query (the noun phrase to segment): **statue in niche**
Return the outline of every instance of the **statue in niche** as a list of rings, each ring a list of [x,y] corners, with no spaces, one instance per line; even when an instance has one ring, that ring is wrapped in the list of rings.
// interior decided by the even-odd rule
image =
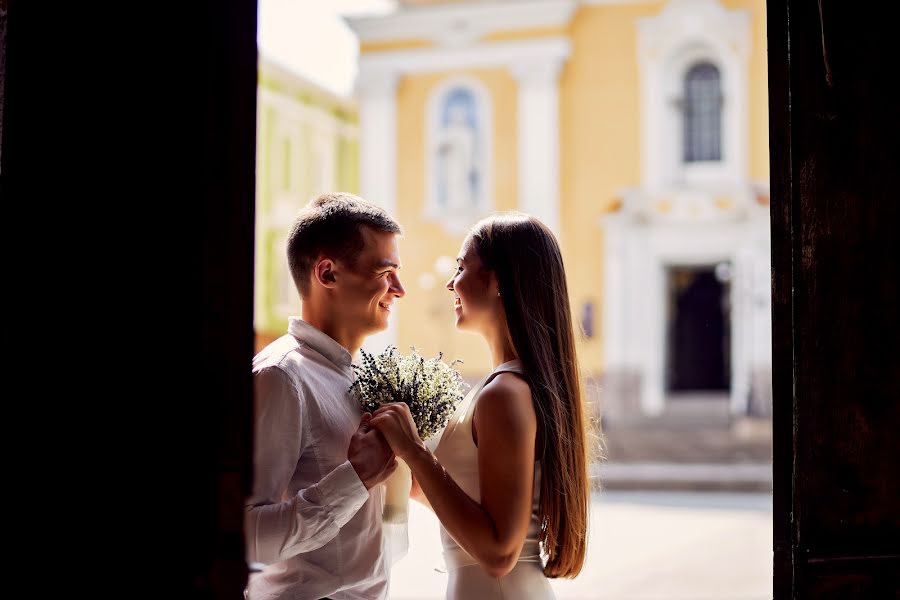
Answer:
[[[442,211],[451,214],[471,212],[477,208],[479,192],[480,168],[478,157],[478,136],[475,103],[470,91],[463,89],[456,89],[447,94],[443,102],[441,113],[441,127],[437,134],[436,151],[438,202]]]

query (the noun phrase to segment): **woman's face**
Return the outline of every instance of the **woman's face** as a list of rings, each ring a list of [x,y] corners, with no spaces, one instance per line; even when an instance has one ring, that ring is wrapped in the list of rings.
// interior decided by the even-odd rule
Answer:
[[[445,286],[454,294],[454,305],[457,328],[479,332],[485,331],[490,324],[495,323],[497,319],[502,318],[502,308],[498,285],[495,274],[484,267],[474,247],[470,237],[463,242],[457,261],[457,270]]]

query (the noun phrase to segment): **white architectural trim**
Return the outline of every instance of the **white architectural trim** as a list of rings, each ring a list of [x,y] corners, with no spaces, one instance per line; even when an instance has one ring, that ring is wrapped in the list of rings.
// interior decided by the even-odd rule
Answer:
[[[563,59],[546,59],[538,62],[518,64],[511,70],[518,81],[518,187],[519,209],[542,220],[560,239],[560,210],[559,187],[560,176],[559,153],[559,118],[558,81]]]
[[[509,42],[483,43],[463,48],[437,48],[387,52],[361,56],[360,62],[360,95],[365,103],[365,88],[382,80],[391,81],[406,73],[431,73],[456,69],[487,68],[506,68],[519,80],[519,147],[519,197],[523,199],[521,208],[544,220],[559,236],[559,139],[558,76],[562,65],[571,53],[571,41],[561,36]],[[363,172],[375,168],[365,163],[368,153],[362,154]],[[368,134],[362,123],[360,137],[364,140]],[[388,152],[388,147],[381,145],[381,153]]]
[[[494,156],[493,141],[494,136],[493,107],[492,96],[482,82],[475,78],[467,76],[454,76],[444,80],[434,88],[426,104],[425,122],[427,127],[425,144],[426,164],[426,204],[424,208],[424,215],[426,219],[438,221],[452,234],[461,234],[476,220],[494,209],[493,200],[495,193],[493,185]],[[477,113],[479,118],[480,136],[477,143],[480,150],[479,165],[482,170],[482,181],[476,207],[467,214],[452,215],[441,210],[438,199],[437,183],[436,136],[441,127],[441,114],[442,102],[447,92],[462,87],[471,92],[475,99]]]
[[[359,80],[360,110],[360,187],[362,197],[383,207],[392,215],[396,214],[397,142],[396,96],[397,75],[389,73],[370,73]],[[379,353],[387,346],[396,344],[396,313],[390,318],[388,330],[368,337],[364,345],[367,351]]]
[[[532,28],[565,26],[579,5],[575,0],[533,0],[528,2],[491,2],[450,4],[405,8],[391,14],[372,17],[346,17],[345,21],[362,43],[414,39],[427,39],[443,46],[458,46],[472,44],[490,32]]]
[[[686,221],[652,217],[653,200],[645,191],[627,191],[624,205],[619,211],[605,216],[601,222],[604,232],[604,281],[603,318],[605,369],[609,372],[636,373],[640,381],[640,408],[645,415],[658,416],[664,411],[666,402],[665,377],[666,325],[666,270],[667,266],[710,265],[725,261],[731,263],[731,378],[730,409],[734,415],[747,411],[751,372],[757,366],[771,366],[771,356],[763,346],[771,342],[765,333],[753,330],[764,323],[770,323],[770,303],[768,299],[769,224],[767,207],[755,205],[755,198],[736,190],[736,206],[727,219]]]
[[[362,56],[360,60],[360,89],[383,79],[390,80],[406,73],[431,73],[454,69],[481,68],[506,68],[517,78],[519,84],[518,105],[518,165],[520,208],[540,218],[559,236],[559,132],[558,77],[562,65],[571,53],[571,41],[564,37],[548,37],[522,41],[477,44],[466,48],[438,48],[388,52]],[[433,177],[427,175],[427,195],[431,194]],[[362,124],[361,139],[368,135]],[[425,123],[433,122],[430,115]],[[426,165],[431,174],[433,167]],[[367,155],[363,153],[363,164]]]
[[[585,5],[611,5],[609,6],[624,5],[649,4],[656,4],[658,0],[581,0],[581,3]]]
[[[703,186],[726,183],[734,185],[746,180],[748,169],[748,129],[749,115],[747,103],[751,25],[751,13],[741,10],[726,10],[714,0],[671,0],[659,16],[638,19],[638,53],[641,76],[641,145],[642,187],[652,190],[676,186]],[[681,114],[674,102],[683,94],[684,75],[690,67],[698,61],[709,61],[720,70],[723,97],[722,130],[722,161],[717,164],[687,165],[683,162]]]
[[[287,118],[309,124],[317,128],[335,132],[341,127],[357,127],[341,120],[328,110],[316,104],[309,105],[300,102],[288,95],[261,88],[258,92],[258,110],[264,110],[267,106],[275,109],[277,114],[283,118]]]
[[[360,181],[361,193],[365,198],[382,206],[392,213],[396,208],[396,140],[397,134],[396,111],[396,85],[399,79],[393,74],[383,74],[379,77],[373,77],[360,80],[360,144],[361,164]]]
[[[367,54],[360,57],[360,69],[361,77],[365,77],[367,73],[421,73],[436,72],[453,69],[508,67],[547,60],[558,60],[563,61],[571,54],[571,41],[566,37],[558,36],[519,41],[481,43],[461,48],[431,48],[382,52],[375,54]]]

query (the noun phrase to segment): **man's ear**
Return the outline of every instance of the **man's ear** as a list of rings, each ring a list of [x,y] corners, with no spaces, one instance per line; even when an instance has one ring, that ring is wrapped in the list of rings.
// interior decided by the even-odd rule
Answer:
[[[315,281],[326,288],[334,288],[336,283],[335,272],[335,264],[333,260],[329,258],[320,258],[314,265],[312,274]]]

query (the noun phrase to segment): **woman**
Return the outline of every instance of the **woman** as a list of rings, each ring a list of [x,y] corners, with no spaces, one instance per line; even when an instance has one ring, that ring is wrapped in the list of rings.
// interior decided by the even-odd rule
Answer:
[[[410,466],[414,477],[413,495],[422,494],[441,522],[441,536],[449,575],[447,599],[545,599],[554,597],[547,577],[575,577],[582,568],[585,552],[589,496],[583,404],[565,274],[560,250],[552,232],[538,220],[527,215],[512,213],[488,217],[477,224],[462,245],[457,271],[446,286],[455,296],[456,327],[480,334],[490,346],[494,369],[480,384],[474,387],[458,408],[432,454],[419,437],[406,404],[386,404],[373,414],[372,425],[382,431],[396,454]]]

